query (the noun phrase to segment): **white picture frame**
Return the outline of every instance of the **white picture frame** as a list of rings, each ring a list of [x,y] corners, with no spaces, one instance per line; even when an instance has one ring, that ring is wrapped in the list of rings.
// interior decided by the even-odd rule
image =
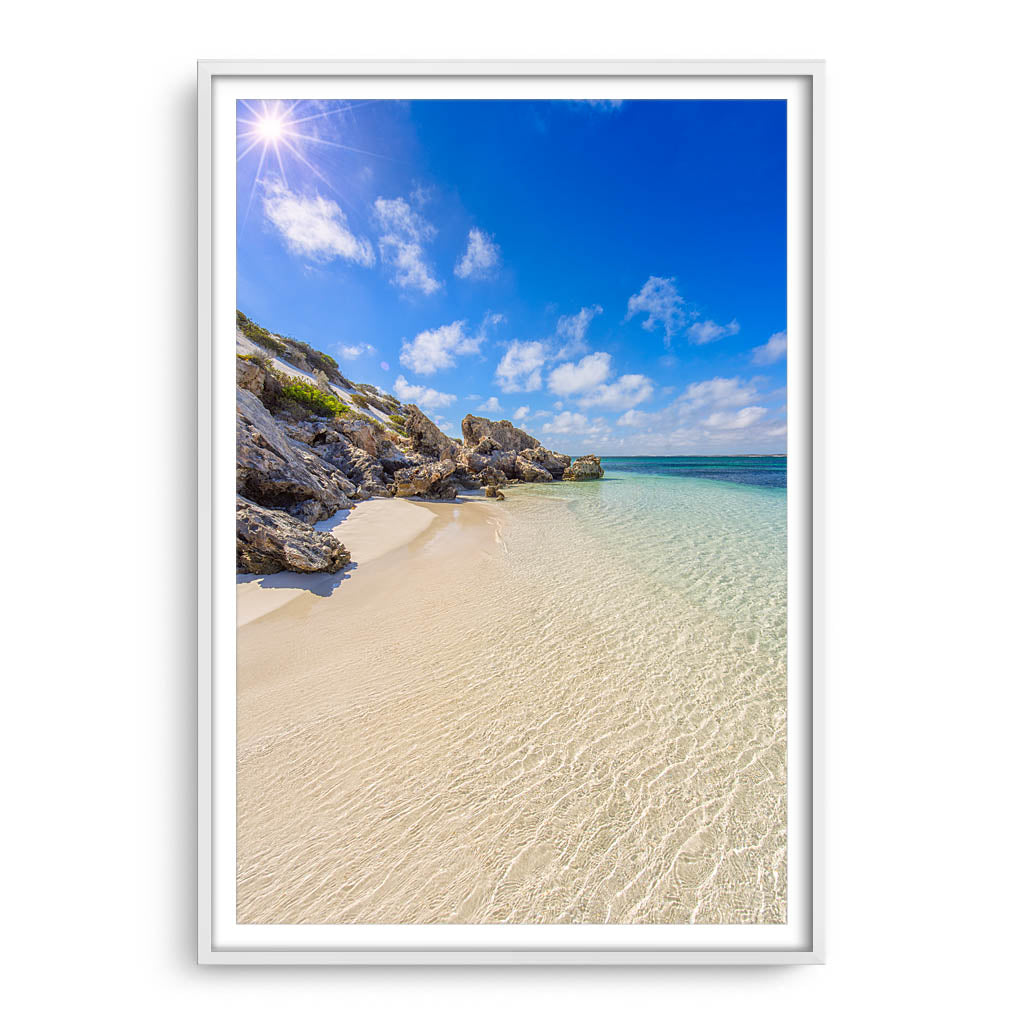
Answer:
[[[198,961],[203,964],[545,964],[819,964],[824,962],[824,827],[821,536],[821,411],[813,400],[822,379],[823,61],[206,61],[198,62],[199,579]],[[790,177],[789,287],[790,341],[803,334],[802,354],[790,363],[791,414],[790,455],[800,461],[798,486],[790,490],[790,582],[798,597],[790,602],[790,676],[800,675],[799,700],[790,734],[789,806],[802,831],[799,849],[791,849],[790,884],[804,893],[798,925],[782,944],[763,942],[752,929],[787,928],[783,925],[647,925],[243,926],[260,934],[233,929],[224,916],[234,901],[222,898],[234,819],[234,804],[218,788],[233,754],[225,749],[233,723],[234,677],[226,678],[219,652],[234,641],[234,619],[219,599],[218,483],[230,470],[217,455],[218,374],[216,366],[218,332],[235,326],[221,323],[227,294],[233,310],[233,233],[228,245],[217,217],[234,218],[234,207],[225,212],[218,145],[224,141],[217,110],[218,94],[242,82],[251,93],[271,80],[279,97],[327,79],[345,83],[347,96],[357,82],[433,96],[521,95],[525,89],[559,88],[558,95],[660,95],[658,90],[703,89],[702,95],[775,95],[792,84],[800,115],[789,123],[798,162],[798,194]],[[348,929],[334,941],[323,929]],[[724,940],[720,929],[741,930]]]

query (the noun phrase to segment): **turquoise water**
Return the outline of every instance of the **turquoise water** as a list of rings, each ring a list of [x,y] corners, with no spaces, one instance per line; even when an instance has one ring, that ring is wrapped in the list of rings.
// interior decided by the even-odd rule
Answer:
[[[601,722],[593,729],[607,749],[604,761],[592,771],[594,792],[635,779],[647,780],[633,799],[633,814],[644,814],[628,834],[645,851],[640,881],[632,883],[628,861],[619,858],[602,879],[602,894],[573,907],[585,920],[609,913],[609,919],[771,923],[786,920],[787,493],[785,459],[607,458],[602,481],[510,487],[501,529],[511,594],[529,595],[531,620],[557,653],[547,659],[545,696],[536,696],[538,706],[556,708],[571,693],[575,720]],[[596,817],[586,827],[602,828]]]

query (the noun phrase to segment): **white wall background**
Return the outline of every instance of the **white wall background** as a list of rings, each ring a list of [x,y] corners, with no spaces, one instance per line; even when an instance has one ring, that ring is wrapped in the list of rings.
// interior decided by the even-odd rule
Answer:
[[[1019,770],[1021,569],[1021,180],[1019,7],[982,0],[963,6],[912,2],[553,3],[267,3],[97,3],[18,4],[5,11],[2,194],[5,380],[5,584],[8,612],[2,735],[5,786],[2,898],[6,1006],[14,1019],[198,1020],[476,1020],[669,1019],[795,1021],[1008,1016],[1020,914]],[[828,60],[828,133],[827,602],[829,717],[829,964],[794,969],[558,970],[226,969],[193,966],[194,594],[194,59],[269,57],[822,57]]]

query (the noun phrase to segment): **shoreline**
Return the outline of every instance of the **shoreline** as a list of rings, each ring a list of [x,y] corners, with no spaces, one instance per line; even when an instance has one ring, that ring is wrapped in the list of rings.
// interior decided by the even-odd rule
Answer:
[[[236,631],[305,596],[320,599],[334,597],[362,576],[361,570],[368,564],[405,548],[433,528],[444,524],[452,515],[443,511],[446,507],[486,504],[493,507],[494,503],[475,495],[461,495],[457,501],[448,503],[419,501],[402,498],[372,498],[315,525],[317,532],[329,532],[345,545],[351,556],[351,563],[336,574],[283,572],[266,575],[236,574]]]

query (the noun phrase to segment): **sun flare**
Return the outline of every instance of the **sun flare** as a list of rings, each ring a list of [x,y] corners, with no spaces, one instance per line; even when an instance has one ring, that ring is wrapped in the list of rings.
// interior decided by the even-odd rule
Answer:
[[[260,120],[256,128],[257,133],[265,140],[275,140],[280,138],[282,134],[283,128],[282,122],[278,119],[271,117],[267,117]]]

